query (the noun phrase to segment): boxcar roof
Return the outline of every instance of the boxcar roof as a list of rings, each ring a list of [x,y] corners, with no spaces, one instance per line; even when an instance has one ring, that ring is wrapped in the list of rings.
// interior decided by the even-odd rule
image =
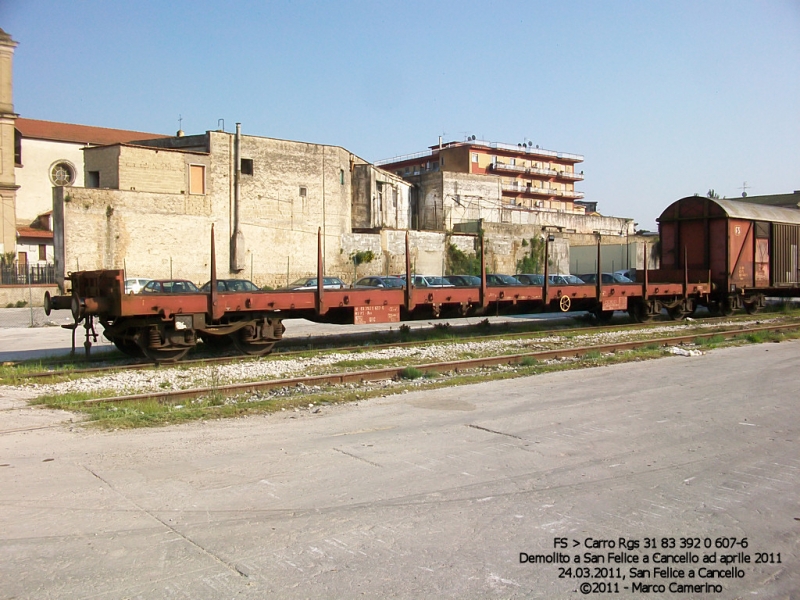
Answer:
[[[677,201],[671,205],[663,212],[657,221],[673,221],[673,209],[674,205],[687,201],[708,200],[708,202],[719,206],[729,218],[733,218],[760,221],[794,224],[800,225],[800,209],[796,209],[750,203],[726,199],[706,199],[695,196],[691,196]]]

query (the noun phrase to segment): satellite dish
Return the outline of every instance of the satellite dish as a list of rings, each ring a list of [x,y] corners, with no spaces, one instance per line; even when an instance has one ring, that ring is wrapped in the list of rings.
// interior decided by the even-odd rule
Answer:
[[[533,144],[530,140],[528,143],[528,147],[531,147]]]
[[[476,136],[474,135],[473,134],[471,138],[473,141],[476,140]]]

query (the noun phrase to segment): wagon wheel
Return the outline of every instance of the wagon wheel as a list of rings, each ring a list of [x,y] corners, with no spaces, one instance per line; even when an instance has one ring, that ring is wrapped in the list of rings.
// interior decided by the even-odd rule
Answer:
[[[723,300],[711,302],[708,306],[709,312],[714,316],[723,316],[727,317],[733,315],[734,309],[728,299],[723,299]]]
[[[112,342],[118,350],[131,357],[136,358],[141,358],[145,356],[139,345],[132,341],[121,338],[112,338]]]
[[[761,308],[758,298],[755,298],[751,300],[745,300],[743,304],[744,304],[745,311],[749,314],[754,314],[758,312]]]
[[[214,350],[230,347],[233,341],[231,335],[215,335],[204,333],[200,333],[199,335],[203,342],[209,349]]]
[[[636,301],[629,310],[629,314],[634,321],[640,323],[646,323],[652,320],[653,316],[649,312],[647,304],[642,301]]]
[[[146,357],[156,363],[161,363],[176,362],[185,356],[189,351],[191,347],[177,348],[150,348],[146,347],[141,349]]]
[[[150,346],[148,342],[156,342],[163,341],[155,328],[143,327],[136,332],[135,336],[136,344],[140,349],[145,357],[157,364],[173,362],[177,361],[184,357],[192,347],[186,346],[162,346],[156,345]]]
[[[690,311],[685,311],[682,306],[679,304],[675,306],[667,309],[667,314],[671,320],[682,320],[692,312]]]
[[[612,319],[614,314],[614,310],[603,310],[600,308],[593,310],[592,312],[598,323],[603,324],[608,324]]]
[[[233,345],[243,354],[253,356],[263,356],[269,353],[277,342],[272,341],[268,342],[254,342],[243,340],[239,335],[233,334],[232,336]]]
[[[571,304],[571,300],[569,296],[563,295],[559,299],[558,303],[559,307],[562,312],[566,312],[570,310]]]

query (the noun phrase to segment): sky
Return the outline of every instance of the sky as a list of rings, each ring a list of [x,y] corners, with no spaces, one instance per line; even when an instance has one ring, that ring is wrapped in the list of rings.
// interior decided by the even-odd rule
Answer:
[[[214,2],[208,1],[0,0],[0,26],[19,43],[14,56],[14,107],[21,117],[167,134],[195,134],[241,123],[244,134],[342,146],[368,162],[421,151],[439,141],[463,140],[467,137],[514,144],[531,141],[546,149],[583,155],[585,180],[575,187],[604,214],[633,219],[644,229],[656,230],[655,218],[675,199],[713,189],[722,197],[787,193],[800,189],[800,0],[742,1],[665,0],[519,1],[263,1]]]

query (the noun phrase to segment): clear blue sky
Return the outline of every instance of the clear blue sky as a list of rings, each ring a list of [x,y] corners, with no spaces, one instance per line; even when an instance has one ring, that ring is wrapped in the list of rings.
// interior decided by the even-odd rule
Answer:
[[[220,118],[230,132],[238,120],[246,134],[339,145],[370,161],[423,150],[444,134],[445,140],[462,140],[466,135],[515,144],[527,139],[548,149],[585,155],[585,181],[575,186],[605,214],[634,218],[644,228],[655,229],[654,220],[671,201],[712,188],[726,197],[738,197],[746,180],[749,195],[787,193],[800,188],[800,1],[601,1],[571,2],[504,1],[212,2],[197,0],[80,1],[0,0],[0,26],[19,43],[15,56],[15,110],[23,117],[173,134],[181,114],[187,135],[217,128]]]

